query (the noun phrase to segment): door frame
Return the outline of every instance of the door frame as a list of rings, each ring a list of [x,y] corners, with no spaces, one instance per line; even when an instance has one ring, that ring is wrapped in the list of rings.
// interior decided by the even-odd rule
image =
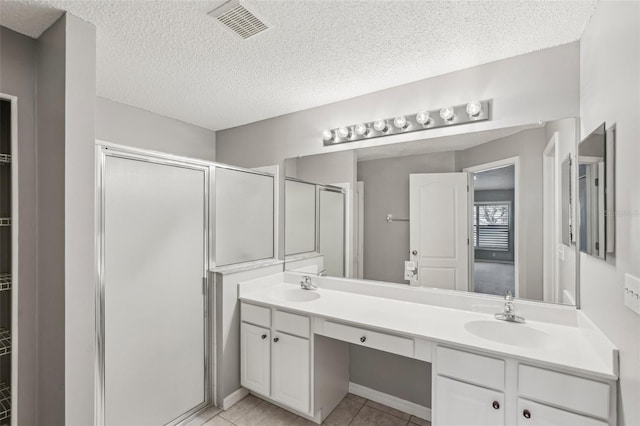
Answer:
[[[561,227],[560,208],[561,202],[560,198],[561,194],[559,177],[560,160],[558,148],[559,136],[558,132],[554,132],[543,152],[543,301],[557,303],[560,298],[559,289],[559,258],[560,243],[558,239],[558,231]]]
[[[522,221],[520,217],[521,199],[519,186],[520,184],[520,156],[516,156],[464,168],[462,171],[468,173],[468,195],[469,199],[468,203],[469,209],[474,205],[474,189],[473,180],[471,176],[476,173],[487,171],[513,165],[514,167],[514,197],[515,205],[513,212],[516,223],[514,227],[514,278],[515,292],[514,297],[519,298],[520,294],[521,275],[519,253],[519,241],[522,228]],[[469,228],[469,291],[474,293],[474,267],[475,260],[474,245],[470,243],[473,236],[473,215],[469,214],[468,218]]]
[[[99,426],[105,425],[105,324],[105,284],[104,280],[105,250],[105,225],[104,221],[105,195],[104,178],[106,157],[110,156],[158,164],[182,167],[205,171],[204,206],[204,236],[209,235],[211,215],[211,205],[210,188],[213,184],[211,169],[215,163],[135,148],[131,148],[95,139],[96,204],[95,231],[97,272],[96,281],[96,329],[95,396],[94,425]],[[210,322],[212,305],[210,299],[212,292],[209,274],[210,250],[208,238],[204,238],[203,298],[204,350],[204,401],[171,421],[168,425],[176,425],[191,417],[199,411],[213,403],[216,392],[212,387],[216,383],[214,363],[216,348],[211,346],[216,342],[211,338],[214,328]]]
[[[18,399],[19,391],[18,371],[19,357],[19,326],[18,322],[19,284],[19,195],[18,174],[19,170],[18,159],[18,97],[0,92],[0,99],[10,102],[10,117],[11,177],[11,249],[12,253],[11,264],[11,348],[11,363],[10,380],[11,398],[10,402],[12,414],[11,419],[11,425],[18,425]]]

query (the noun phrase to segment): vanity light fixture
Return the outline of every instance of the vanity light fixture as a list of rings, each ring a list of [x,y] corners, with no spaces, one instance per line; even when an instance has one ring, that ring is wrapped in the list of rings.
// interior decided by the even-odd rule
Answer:
[[[482,106],[480,102],[476,101],[472,101],[474,102],[469,102],[466,107],[466,111],[469,116],[471,117],[475,117],[479,115],[482,110]]]
[[[343,139],[349,139],[351,136],[351,131],[349,128],[345,127],[340,127],[339,129],[338,127],[337,134],[338,136]]]
[[[324,130],[322,133],[322,138],[325,143],[332,142],[334,139],[334,135],[333,131],[329,130]]]
[[[416,114],[416,121],[423,126],[425,126],[429,124],[431,120],[430,116],[430,112],[423,111]]]
[[[440,110],[440,116],[444,121],[449,122],[455,117],[455,113],[453,108],[451,107],[445,107]]]
[[[399,129],[406,130],[409,126],[409,124],[405,116],[399,116],[395,118],[394,119],[393,123],[395,127]]]
[[[361,124],[356,124],[354,127],[354,131],[357,136],[367,136],[370,132],[370,130],[368,126],[364,124],[360,123]]]
[[[373,126],[376,131],[384,133],[384,132],[388,132],[390,130],[386,120],[378,120],[374,121]]]
[[[425,131],[437,128],[467,124],[482,121],[490,120],[491,100],[473,101],[463,104],[431,110],[423,110],[412,114],[400,115],[390,118],[379,119],[369,122],[362,122],[323,131],[322,136],[325,146],[342,143],[373,139],[375,138],[409,133],[417,131]]]

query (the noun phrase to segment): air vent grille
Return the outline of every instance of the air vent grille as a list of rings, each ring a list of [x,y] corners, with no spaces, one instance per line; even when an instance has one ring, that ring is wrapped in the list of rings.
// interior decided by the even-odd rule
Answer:
[[[237,1],[231,1],[209,13],[218,20],[221,24],[241,37],[246,39],[266,30],[269,28],[265,23]]]

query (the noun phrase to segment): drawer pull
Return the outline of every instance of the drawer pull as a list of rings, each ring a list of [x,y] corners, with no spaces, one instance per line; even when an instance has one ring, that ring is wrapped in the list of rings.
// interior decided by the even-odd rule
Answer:
[[[526,410],[523,410],[523,416],[528,419],[532,418],[531,417],[531,414],[529,410],[528,409],[524,409]]]
[[[264,333],[261,337],[263,340],[266,339],[267,335],[265,334]]]
[[[360,340],[363,344],[366,340],[366,337],[364,336],[363,335],[360,339]]]
[[[498,401],[493,401],[492,406],[496,410],[500,408],[500,405]]]
[[[277,343],[279,340],[279,339],[280,338],[276,337],[272,340]]]

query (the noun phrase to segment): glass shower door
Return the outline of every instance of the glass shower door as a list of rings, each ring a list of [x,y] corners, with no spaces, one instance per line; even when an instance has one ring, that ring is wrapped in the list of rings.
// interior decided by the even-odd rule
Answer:
[[[207,261],[207,168],[160,160],[106,154],[103,158],[102,191],[102,282],[104,342],[104,420],[106,425],[164,425],[175,421],[206,402],[205,307],[204,283]]]

